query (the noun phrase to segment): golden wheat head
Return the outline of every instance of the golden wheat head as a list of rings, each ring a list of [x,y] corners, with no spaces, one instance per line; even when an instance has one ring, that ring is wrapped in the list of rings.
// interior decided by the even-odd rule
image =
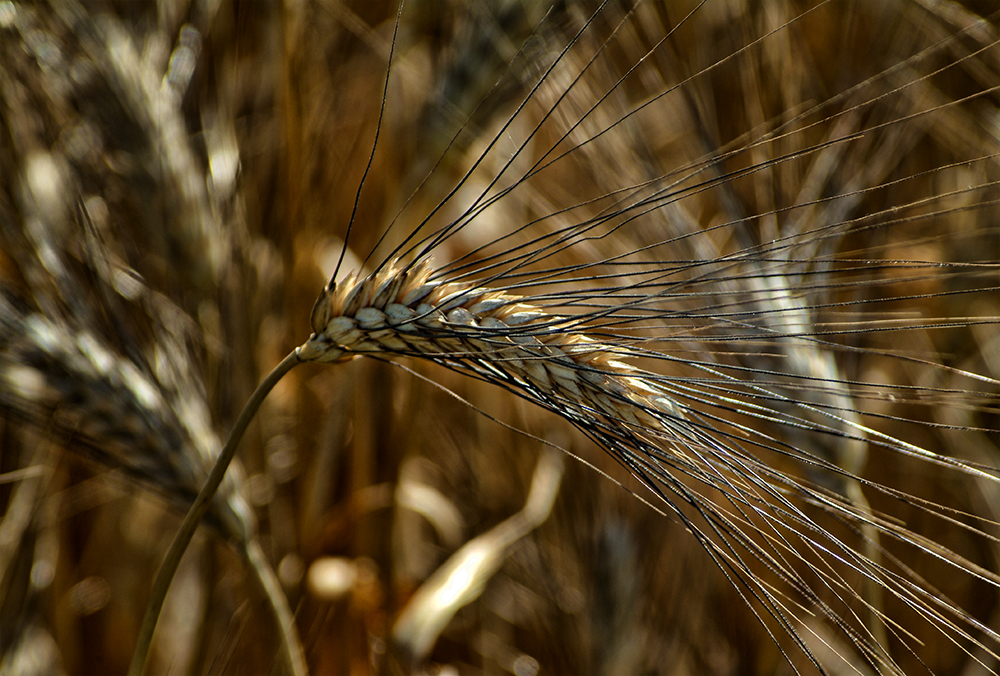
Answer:
[[[629,350],[606,344],[583,333],[577,319],[550,314],[517,295],[471,284],[436,280],[429,260],[408,267],[395,260],[359,282],[352,274],[339,284],[328,284],[315,303],[311,319],[314,334],[298,354],[304,360],[331,363],[362,355],[390,354],[426,357],[494,381],[500,380],[533,399],[552,405],[556,401],[567,418],[585,420],[595,415],[623,423],[635,432],[663,430],[666,416],[679,414],[668,394],[644,377],[641,370],[621,360]]]

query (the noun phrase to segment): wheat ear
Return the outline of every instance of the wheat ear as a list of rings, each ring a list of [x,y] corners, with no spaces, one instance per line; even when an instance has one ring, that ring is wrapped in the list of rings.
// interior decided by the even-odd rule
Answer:
[[[637,433],[643,430],[664,430],[681,414],[667,393],[643,376],[651,375],[621,360],[630,350],[606,344],[571,328],[578,320],[552,315],[516,295],[463,282],[432,281],[433,269],[428,260],[408,267],[395,260],[360,282],[352,274],[340,284],[328,284],[315,304],[311,319],[314,335],[300,350],[301,359],[329,363],[365,354],[387,353],[420,356],[468,370],[490,380],[503,379],[516,389],[550,405],[555,402],[583,420],[599,415],[619,421]]]
[[[765,565],[847,635],[868,660],[887,673],[903,673],[889,654],[881,628],[885,619],[880,600],[856,590],[826,564],[811,562],[809,555],[828,556],[831,551],[870,588],[881,589],[913,607],[929,621],[985,648],[962,624],[967,623],[994,639],[998,636],[949,602],[936,599],[923,581],[884,567],[870,549],[881,550],[870,534],[881,533],[918,546],[964,570],[972,570],[997,584],[999,578],[946,549],[872,513],[867,504],[821,488],[766,464],[719,427],[715,416],[701,413],[681,389],[674,395],[668,378],[631,365],[622,358],[644,356],[640,344],[586,326],[588,315],[558,316],[531,303],[527,298],[467,282],[446,282],[425,259],[410,266],[395,259],[362,280],[353,274],[324,288],[312,311],[313,336],[297,351],[301,360],[331,363],[362,356],[408,355],[427,359],[500,386],[563,416],[606,449],[684,522],[720,568],[743,588],[744,597],[761,605],[818,668],[823,669],[789,620],[799,613],[789,605],[786,594],[761,581],[747,561]],[[807,516],[795,500],[807,502],[855,527],[863,539],[862,547],[851,546]],[[823,598],[824,590],[833,593],[838,603],[860,602],[875,620],[859,628]],[[852,480],[861,479],[805,450],[790,453],[795,458]],[[919,449],[909,449],[920,457],[978,475],[983,472]],[[776,448],[751,430],[729,422],[730,428],[763,448]],[[680,505],[692,507],[708,527],[699,527]],[[805,578],[797,567],[805,566],[816,579]],[[705,491],[706,486],[722,493],[718,500]],[[866,480],[867,488],[891,491]],[[681,477],[695,481],[691,487]]]

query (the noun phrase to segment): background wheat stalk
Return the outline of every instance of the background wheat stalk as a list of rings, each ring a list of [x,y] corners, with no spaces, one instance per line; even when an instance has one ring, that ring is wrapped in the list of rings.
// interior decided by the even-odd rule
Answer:
[[[314,329],[301,355],[345,363],[293,370],[264,403],[240,451],[242,465],[213,504],[209,529],[182,564],[158,630],[150,671],[256,673],[277,663],[281,641],[243,562],[213,534],[241,532],[270,559],[290,600],[312,673],[453,669],[461,673],[811,673],[981,673],[996,669],[996,492],[997,415],[996,26],[989,7],[952,3],[708,3],[406,6],[393,43],[394,5],[131,3],[116,11],[84,3],[0,4],[0,392],[4,520],[0,529],[0,645],[6,670],[124,672],[157,562],[255,382]],[[345,229],[371,146],[391,44],[395,47],[380,138],[341,265]],[[569,462],[562,485],[545,443],[564,448],[611,476]]]

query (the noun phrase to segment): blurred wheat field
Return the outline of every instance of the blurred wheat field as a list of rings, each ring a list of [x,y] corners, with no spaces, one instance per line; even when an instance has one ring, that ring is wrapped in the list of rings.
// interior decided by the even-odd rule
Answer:
[[[0,666],[3,674],[125,673],[154,573],[211,460],[257,382],[309,333],[310,310],[348,240],[343,271],[378,268],[408,236],[464,223],[425,244],[443,275],[512,289],[557,312],[591,312],[661,293],[664,308],[620,325],[651,352],[641,366],[668,372],[735,443],[859,510],[854,522],[788,492],[818,525],[902,575],[908,571],[968,613],[967,635],[924,619],[903,597],[866,590],[864,576],[821,542],[796,565],[827,603],[840,603],[808,557],[828,555],[830,574],[858,593],[836,606],[842,627],[786,587],[766,561],[747,556],[746,568],[782,599],[787,617],[768,616],[707,554],[679,513],[660,514],[659,498],[570,422],[494,386],[415,359],[365,359],[295,368],[268,397],[239,449],[239,464],[182,564],[159,624],[148,673],[270,673],[282,670],[279,634],[240,548],[258,542],[283,585],[312,674],[590,674],[993,673],[998,670],[997,512],[1000,375],[998,29],[993,3],[920,1],[864,2],[412,2],[404,5],[393,43],[397,4],[379,2],[0,2]],[[465,582],[467,598],[406,623],[429,589],[474,543],[496,559]],[[871,628],[866,603],[889,618],[883,642],[894,666],[871,659],[851,638]],[[964,558],[966,573],[912,541],[885,536],[898,524]],[[897,451],[907,444],[983,469],[978,476]],[[375,137],[385,85],[385,114],[349,238],[346,229]],[[723,491],[691,481],[707,503],[723,505]],[[884,514],[878,539],[861,524],[867,514]],[[819,459],[811,465],[784,451],[801,449]],[[593,466],[561,457],[548,442]]]

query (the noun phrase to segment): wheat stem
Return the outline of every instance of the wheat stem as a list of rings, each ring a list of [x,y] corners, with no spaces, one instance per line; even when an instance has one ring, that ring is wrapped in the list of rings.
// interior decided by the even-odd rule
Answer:
[[[256,574],[252,576],[266,599],[277,623],[281,638],[282,657],[289,672],[294,676],[307,676],[308,671],[295,623],[294,617],[284,599],[284,593],[273,569],[269,564],[258,540],[247,542],[244,552],[248,564]]]
[[[151,597],[141,625],[138,639],[128,672],[129,676],[141,676],[144,671],[154,632],[165,598],[184,553],[218,489],[233,458],[242,437],[264,399],[282,377],[301,362],[298,348],[284,358],[264,379],[250,397],[240,414],[209,476],[189,510],[157,572],[151,592]],[[304,676],[308,673],[301,650],[292,646],[288,640],[290,627],[282,626],[285,639],[282,643],[283,656],[291,673],[297,676]]]

